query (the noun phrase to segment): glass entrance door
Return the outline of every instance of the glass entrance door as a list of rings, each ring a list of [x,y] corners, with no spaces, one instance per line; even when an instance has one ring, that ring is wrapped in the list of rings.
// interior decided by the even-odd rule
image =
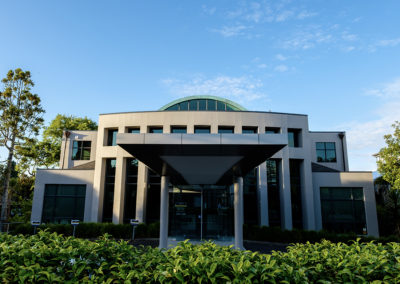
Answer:
[[[189,239],[199,240],[206,239],[229,241],[233,239],[233,194],[232,189],[228,186],[185,186],[183,187],[174,187],[169,198],[169,236],[178,241]]]

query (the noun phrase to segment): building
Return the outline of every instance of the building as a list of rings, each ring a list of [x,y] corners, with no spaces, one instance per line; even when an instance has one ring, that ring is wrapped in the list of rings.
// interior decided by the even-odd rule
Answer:
[[[341,232],[353,231],[359,234],[378,235],[378,229],[372,172],[349,172],[345,132],[309,131],[307,115],[267,112],[249,111],[229,100],[208,96],[195,96],[176,100],[156,111],[117,113],[99,115],[98,131],[64,131],[59,169],[38,169],[36,179],[31,219],[35,221],[65,223],[75,218],[87,222],[102,222],[125,223],[134,218],[147,223],[160,221],[160,247],[166,247],[168,234],[170,239],[211,239],[234,242],[237,247],[242,247],[242,225],[280,226],[285,229],[300,228],[308,230],[326,229]]]

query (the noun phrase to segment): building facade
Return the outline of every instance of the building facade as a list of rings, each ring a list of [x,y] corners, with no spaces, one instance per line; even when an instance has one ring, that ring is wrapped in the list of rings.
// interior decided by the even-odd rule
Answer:
[[[284,229],[329,230],[340,232],[352,232],[377,236],[378,230],[372,172],[349,172],[345,132],[309,131],[307,115],[248,111],[236,103],[221,98],[208,96],[197,96],[176,100],[156,111],[105,114],[99,115],[98,131],[64,131],[59,169],[37,170],[32,213],[32,221],[64,223],[76,218],[86,222],[102,222],[125,223],[132,219],[148,223],[160,221],[160,239],[171,238],[178,240],[187,238],[200,239],[235,240],[235,244],[240,248],[242,224],[266,226],[278,226]]]

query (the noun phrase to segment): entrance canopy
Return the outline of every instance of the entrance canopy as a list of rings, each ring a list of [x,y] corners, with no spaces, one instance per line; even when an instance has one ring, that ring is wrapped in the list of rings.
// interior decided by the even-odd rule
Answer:
[[[232,184],[234,176],[243,176],[287,145],[287,135],[283,134],[157,134],[140,134],[122,133],[117,135],[117,144],[160,175],[170,177],[170,182],[177,185],[194,184]]]

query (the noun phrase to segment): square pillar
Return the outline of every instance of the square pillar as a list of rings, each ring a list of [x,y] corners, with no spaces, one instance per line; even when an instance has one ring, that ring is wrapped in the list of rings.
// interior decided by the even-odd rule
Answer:
[[[257,188],[258,202],[259,225],[262,226],[269,226],[269,221],[268,194],[267,175],[267,171],[266,162],[264,162],[257,168],[258,170]]]
[[[289,163],[288,152],[287,156],[281,160],[281,164],[279,168],[280,170],[280,200],[281,222],[281,226],[282,230],[292,230],[292,216],[291,195],[290,172]]]
[[[136,209],[135,219],[139,220],[139,222],[146,222],[146,210],[147,198],[148,176],[148,169],[145,164],[139,161],[138,164],[137,188]]]
[[[113,211],[112,222],[115,224],[123,224],[123,219],[125,200],[125,191],[126,169],[126,158],[118,157],[116,160],[116,168],[115,179],[114,192]]]
[[[243,244],[243,222],[244,218],[243,213],[243,178],[241,177],[237,177],[234,184],[234,237],[235,235],[234,245],[236,249],[242,250],[244,249]]]
[[[168,212],[169,186],[168,188],[169,182],[169,177],[167,176],[161,176],[161,188],[160,192],[161,196],[160,203],[160,226],[159,245],[159,249],[163,249],[167,248],[168,240]]]

